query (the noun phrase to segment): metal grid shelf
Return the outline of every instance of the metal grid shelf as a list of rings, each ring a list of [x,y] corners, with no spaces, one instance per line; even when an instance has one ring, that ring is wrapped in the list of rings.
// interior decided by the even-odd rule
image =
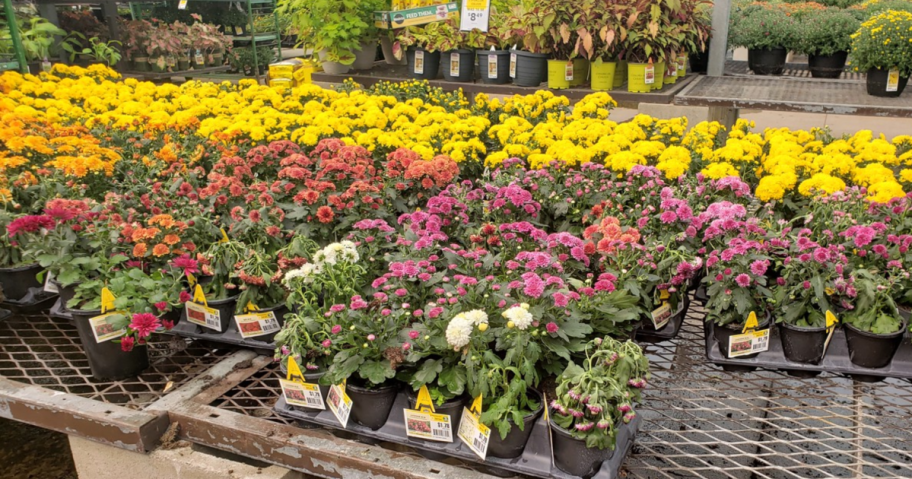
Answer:
[[[0,376],[18,382],[35,385],[107,403],[122,405],[134,409],[142,409],[164,396],[165,392],[177,389],[228,355],[233,350],[171,336],[156,336],[154,342],[150,343],[150,368],[138,377],[120,381],[101,381],[93,379],[75,327],[70,322],[41,315],[31,316],[15,315],[0,323]]]
[[[802,78],[812,79],[811,73],[807,63],[787,63],[781,77]],[[725,75],[742,76],[756,76],[750,71],[748,61],[737,61],[731,60],[726,62],[725,67]],[[866,77],[866,73],[847,70],[840,75],[839,79],[849,81],[864,82]]]
[[[892,378],[876,384],[858,383],[846,377],[826,374],[813,378],[795,378],[779,372],[761,371],[743,373],[727,372],[706,362],[703,338],[702,311],[697,305],[692,305],[678,338],[668,342],[644,345],[652,366],[653,378],[644,395],[644,405],[637,409],[644,419],[633,449],[623,469],[629,478],[670,478],[689,477],[745,479],[766,478],[849,477],[912,477],[912,431],[907,427],[912,411],[912,382]],[[218,408],[278,423],[290,424],[271,412],[279,395],[278,368],[270,363],[211,403]]]

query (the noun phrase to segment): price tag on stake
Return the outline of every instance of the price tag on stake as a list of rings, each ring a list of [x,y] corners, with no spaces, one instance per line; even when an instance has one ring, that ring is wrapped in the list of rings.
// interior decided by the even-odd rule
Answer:
[[[417,50],[414,55],[414,66],[413,73],[420,75],[424,73],[424,50]]]
[[[48,271],[46,280],[43,289],[46,293],[59,294],[59,289],[55,283],[51,282],[56,278],[52,272]],[[63,305],[64,307],[67,305]]]
[[[459,76],[460,70],[460,63],[461,55],[458,53],[450,53],[450,75],[455,77]]]
[[[119,312],[112,312],[90,318],[89,320],[93,334],[97,343],[101,343],[124,336],[128,332],[125,325],[118,330],[115,321],[119,320],[123,321],[123,313]]]
[[[435,409],[429,393],[426,386],[422,386],[418,394],[415,409],[404,409],[407,436],[429,440],[449,443],[453,442],[452,420],[449,414],[435,414]]]
[[[491,432],[490,428],[481,423],[480,418],[482,403],[482,397],[480,394],[473,402],[471,409],[465,408],[459,428],[458,435],[461,441],[465,444],[477,455],[483,460],[485,460]]]
[[[515,80],[516,76],[517,54],[515,52],[511,52],[510,55],[510,59],[509,76]]]
[[[263,312],[261,313],[253,313],[241,315],[235,315],[235,319],[239,332],[243,338],[248,338],[266,335],[279,331],[281,329],[275,316],[274,312]]]
[[[180,0],[178,5],[178,9],[181,10],[185,10],[187,6],[188,2],[188,0]]]
[[[571,61],[569,62],[568,62],[565,68],[565,80],[568,81],[573,81],[574,77],[574,73],[573,62]]]
[[[825,356],[829,344],[834,334],[836,325],[839,321],[837,317],[830,311],[827,311],[825,315],[826,319],[826,323],[827,337],[823,350]]]
[[[497,78],[498,70],[498,59],[497,55],[489,54],[488,57],[488,78],[493,79]]]
[[[193,300],[185,303],[186,314],[189,322],[211,329],[222,332],[220,315],[220,311],[216,309],[208,307],[208,303],[202,289],[201,285],[197,284],[194,288],[194,293]]]
[[[735,358],[761,352],[767,351],[769,347],[769,340],[770,332],[769,328],[758,331],[756,330],[759,326],[755,312],[751,311],[740,335],[734,335],[729,338],[728,350],[730,358]]]
[[[644,84],[651,85],[655,83],[655,69],[654,64],[650,63],[645,67],[644,74]]]
[[[103,287],[101,291],[101,309],[102,313],[114,310],[115,306],[115,297],[111,291],[107,287]]]
[[[899,82],[900,76],[898,69],[891,69],[888,73],[888,77],[887,81],[886,90],[888,92],[894,92],[898,91]]]
[[[658,330],[664,327],[669,321],[672,315],[671,308],[668,302],[663,301],[661,306],[653,311],[652,310],[651,318],[655,329]]]
[[[293,357],[289,357],[287,365],[288,372],[285,380],[280,380],[280,382],[286,403],[295,406],[322,410],[326,409],[319,386],[320,385],[307,383],[297,363]]]
[[[331,386],[329,393],[327,395],[328,406],[330,410],[344,428],[346,428],[351,411],[352,402],[345,392],[345,383],[341,383],[343,384]]]

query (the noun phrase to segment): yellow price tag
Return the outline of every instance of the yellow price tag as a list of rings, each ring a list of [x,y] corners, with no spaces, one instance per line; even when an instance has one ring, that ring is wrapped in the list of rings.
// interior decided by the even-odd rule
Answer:
[[[302,383],[306,382],[304,376],[299,366],[293,356],[289,356],[287,364],[287,371],[286,380],[294,382]]]
[[[829,329],[839,322],[838,318],[830,311],[828,310],[825,315],[826,319],[826,328]]]
[[[466,0],[466,8],[470,10],[485,10],[487,6],[487,0]]]
[[[756,313],[752,311],[749,315],[747,320],[742,330],[742,334],[751,331],[756,330],[759,325],[757,318]]]
[[[259,308],[254,304],[250,301],[249,300],[246,306],[245,305],[245,309],[248,313],[249,312],[259,311]]]
[[[200,284],[196,284],[194,290],[193,301],[208,307],[208,303],[206,299],[205,295]]]
[[[418,396],[416,402],[415,409],[420,411],[431,412],[435,412],[435,408],[432,401],[428,390],[425,384],[419,389]]]
[[[475,415],[480,416],[482,411],[482,396],[480,393],[474,400],[469,410]]]
[[[222,238],[220,241],[220,242],[225,243],[229,242],[229,239],[225,230],[223,229],[225,228],[220,228],[220,233],[221,231]]]
[[[102,313],[109,311],[113,311],[115,307],[114,303],[116,298],[113,294],[107,287],[103,287],[101,291],[101,309]]]

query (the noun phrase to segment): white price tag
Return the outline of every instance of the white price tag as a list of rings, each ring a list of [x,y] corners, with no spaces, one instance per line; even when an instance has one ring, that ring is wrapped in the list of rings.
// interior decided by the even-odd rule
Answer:
[[[461,55],[458,53],[450,53],[450,76],[455,76],[453,77],[459,76],[460,70],[460,63]]]
[[[122,312],[113,312],[93,317],[89,319],[96,342],[101,343],[124,336],[127,332],[126,328],[115,329],[114,320],[125,317]]]
[[[769,347],[770,328],[758,331],[753,331],[738,335],[734,335],[729,338],[729,359],[761,352],[767,351]]]
[[[497,55],[489,54],[488,57],[488,72],[487,74],[489,79],[496,79],[498,74],[498,59]]]
[[[511,52],[510,57],[510,65],[509,74],[510,78],[516,78],[516,76],[517,54],[515,52]]]
[[[886,90],[888,92],[894,92],[898,91],[899,82],[900,76],[898,69],[891,69],[888,73],[888,77],[887,81]]]
[[[211,308],[189,301],[185,303],[186,312],[188,321],[197,325],[222,332],[220,314],[219,310]]]
[[[644,81],[646,85],[650,85],[655,83],[655,68],[653,64],[648,64],[645,68],[644,76],[645,75]]]
[[[407,436],[419,438],[434,441],[453,443],[453,434],[451,421],[451,417],[446,414],[440,414],[418,411],[405,408],[404,412],[405,416]]]
[[[490,438],[491,430],[480,422],[479,418],[466,407],[464,410],[458,433],[459,438],[477,455],[483,460],[485,460]]]
[[[344,385],[332,385],[327,396],[327,400],[329,409],[339,421],[343,428],[346,428],[351,411],[352,402],[345,392]]]
[[[314,409],[325,410],[326,408],[318,385],[280,379],[281,387],[286,403],[290,405]]]
[[[663,301],[662,305],[658,308],[653,311],[651,315],[652,320],[654,328],[658,330],[664,327],[669,321],[672,315],[671,308],[668,303]]]
[[[415,52],[414,67],[413,73],[420,75],[424,73],[424,50],[418,50]]]
[[[59,294],[59,289],[56,284],[51,282],[56,278],[52,272],[48,271],[45,283],[43,289],[46,293]],[[64,309],[67,305],[63,305]]]
[[[178,9],[181,10],[185,10],[187,6],[188,2],[188,0],[180,0],[178,5]]]
[[[568,62],[565,68],[565,80],[568,81],[573,81],[574,77],[574,66],[572,61],[571,61],[569,62]]]
[[[477,29],[483,32],[487,32],[489,23],[490,13],[490,0],[463,0],[462,6],[462,10],[460,18],[460,30],[465,31],[469,31]]]
[[[241,315],[235,315],[235,320],[237,324],[238,330],[243,338],[247,338],[261,336],[277,332],[280,328],[279,324],[275,316],[274,312],[263,312]]]

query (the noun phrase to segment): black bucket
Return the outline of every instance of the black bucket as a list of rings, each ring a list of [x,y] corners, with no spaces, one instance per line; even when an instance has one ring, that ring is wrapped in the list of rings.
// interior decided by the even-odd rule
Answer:
[[[441,58],[443,65],[443,75],[445,80],[456,82],[470,82],[474,80],[475,62],[475,52],[471,50],[460,49],[444,52]]]
[[[519,86],[537,87],[547,80],[548,68],[547,66],[548,54],[539,54],[522,51],[511,51],[517,55],[515,70],[515,75],[513,83]]]
[[[507,84],[510,80],[510,51],[506,50],[497,50],[493,51],[485,50],[477,50],[476,53],[482,82],[486,84]]]
[[[907,322],[903,320],[900,329],[894,333],[884,335],[863,331],[848,323],[843,324],[851,362],[858,366],[869,368],[881,368],[889,365],[901,343],[906,329]]]
[[[801,327],[784,323],[779,323],[780,329],[779,333],[785,357],[790,361],[808,364],[819,364],[825,353],[824,347],[826,343],[827,335],[826,327]]]
[[[23,266],[4,268],[0,268],[0,285],[2,285],[3,294],[7,300],[19,300],[25,297],[29,292],[29,288],[40,288],[44,286],[38,280],[36,276],[44,269],[39,264],[35,263]]]
[[[749,49],[748,54],[748,61],[750,70],[757,75],[782,75],[783,73],[788,51],[784,48],[763,49]]]
[[[569,474],[587,479],[599,472],[603,462],[610,459],[616,450],[608,448],[604,449],[588,448],[585,440],[573,438],[570,432],[558,426],[552,420],[549,425],[552,434],[554,461],[556,467]]]
[[[438,73],[441,57],[440,51],[429,52],[419,47],[410,47],[406,50],[407,64],[407,70],[410,78],[428,80],[432,80],[436,78]],[[420,71],[420,73],[416,73],[415,57],[417,51],[422,51],[424,60],[423,67]]]
[[[541,393],[533,389],[528,389],[527,395],[534,396],[539,402],[539,408],[523,418],[523,429],[521,430],[514,423],[506,437],[502,439],[500,433],[496,428],[492,428],[488,450],[488,455],[492,457],[507,459],[517,458],[521,455],[530,436],[535,423],[544,410]]]
[[[62,307],[64,310],[68,310],[67,303],[76,295],[76,289],[80,283],[74,283],[70,285],[65,286],[55,280],[51,280],[51,283],[57,288]]]
[[[137,345],[129,352],[124,352],[119,343],[114,340],[97,343],[89,319],[101,315],[101,310],[71,310],[80,340],[87,357],[94,378],[101,380],[119,380],[136,376],[149,367],[149,359],[146,345]]]
[[[871,69],[867,71],[866,80],[866,88],[869,95],[880,97],[899,97],[902,93],[908,81],[909,76],[900,76],[898,83],[897,90],[892,92],[887,92],[887,87],[889,74],[889,70],[877,69]]]
[[[726,359],[747,359],[755,357],[760,353],[756,353],[730,358],[728,349],[730,337],[742,334],[743,324],[737,326],[737,329],[731,328],[732,322],[724,326],[720,326],[714,322],[712,324],[713,334],[717,342],[719,350]],[[759,324],[757,331],[769,328],[770,322],[769,316]]]
[[[847,59],[848,52],[838,52],[831,55],[809,55],[808,60],[809,67],[812,77],[816,78],[835,79],[840,77],[844,70]]]
[[[232,325],[235,325],[234,318],[236,303],[238,296],[234,296],[224,299],[207,301],[208,307],[219,311],[220,319],[220,328],[218,332],[222,333],[227,332]],[[181,321],[187,321],[186,308],[184,306],[181,316]],[[200,331],[216,331],[213,329],[204,327],[197,325]]]
[[[706,74],[708,68],[710,45],[707,41],[706,50],[702,52],[692,53],[689,56],[689,61],[691,69],[691,72],[699,74]]]
[[[394,384],[375,388],[366,388],[353,384],[350,379],[346,387],[346,393],[352,401],[351,418],[355,423],[374,430],[381,428],[386,422],[398,392],[398,384]]]

